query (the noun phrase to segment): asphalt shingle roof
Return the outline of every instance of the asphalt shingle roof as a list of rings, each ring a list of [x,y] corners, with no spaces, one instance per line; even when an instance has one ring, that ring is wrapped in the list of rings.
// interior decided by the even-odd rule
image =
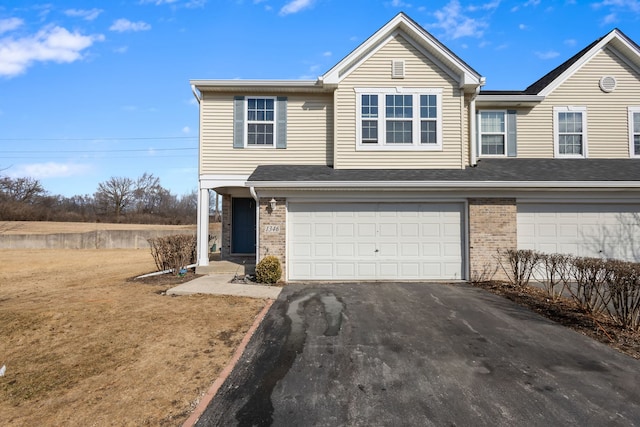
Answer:
[[[640,181],[640,159],[481,159],[476,167],[467,167],[463,169],[336,169],[327,166],[305,165],[268,165],[258,166],[249,178],[249,182],[269,181],[312,182],[355,181],[359,182],[376,181],[494,181],[502,182],[521,181],[563,181],[567,182],[586,181]]]

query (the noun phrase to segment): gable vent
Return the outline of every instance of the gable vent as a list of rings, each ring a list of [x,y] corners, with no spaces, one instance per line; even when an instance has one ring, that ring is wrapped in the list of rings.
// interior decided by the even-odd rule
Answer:
[[[404,78],[405,76],[405,61],[403,60],[392,60],[392,78]]]
[[[614,76],[604,76],[600,79],[599,84],[600,87],[603,92],[608,93],[613,92],[616,88],[617,82]]]

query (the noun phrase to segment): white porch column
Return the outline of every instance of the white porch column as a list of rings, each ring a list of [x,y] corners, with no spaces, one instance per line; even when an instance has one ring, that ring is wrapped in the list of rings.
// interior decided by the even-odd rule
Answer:
[[[205,188],[200,188],[198,195],[197,226],[197,262],[198,266],[205,266],[209,265],[209,249],[208,245],[209,239],[209,189]]]

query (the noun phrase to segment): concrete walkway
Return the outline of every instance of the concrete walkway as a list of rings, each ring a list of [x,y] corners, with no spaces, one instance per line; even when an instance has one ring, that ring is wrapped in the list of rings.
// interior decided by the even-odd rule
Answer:
[[[212,274],[200,277],[183,284],[177,286],[168,290],[166,295],[181,295],[204,294],[227,295],[264,299],[277,299],[282,289],[281,287],[273,286],[242,284],[244,283],[230,283],[233,278],[233,274]]]

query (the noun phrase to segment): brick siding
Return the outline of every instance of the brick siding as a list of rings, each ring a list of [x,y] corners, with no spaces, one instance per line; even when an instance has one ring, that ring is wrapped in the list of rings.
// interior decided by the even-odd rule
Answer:
[[[517,249],[517,207],[515,199],[491,198],[479,198],[477,199],[469,199],[469,236],[471,281],[482,278],[489,280],[494,271],[493,279],[505,280],[506,276],[498,264],[498,250]]]
[[[258,222],[259,232],[259,260],[268,255],[273,255],[279,258],[282,267],[283,275],[282,280],[287,279],[284,277],[286,270],[286,221],[287,211],[285,198],[275,198],[277,203],[276,208],[272,211],[269,203],[272,198],[260,198],[260,210]]]

